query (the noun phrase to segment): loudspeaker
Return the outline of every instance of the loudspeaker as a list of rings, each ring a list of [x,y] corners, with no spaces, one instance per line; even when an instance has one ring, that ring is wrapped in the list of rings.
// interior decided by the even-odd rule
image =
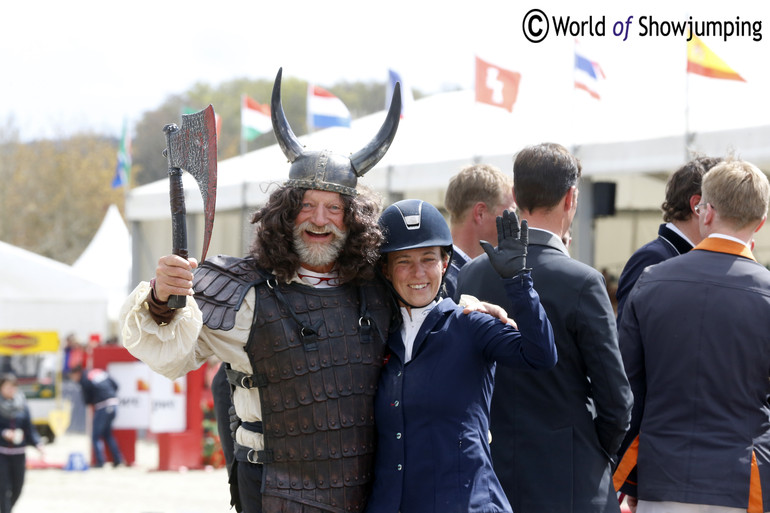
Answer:
[[[615,215],[615,206],[616,182],[597,182],[593,184],[593,217],[607,216],[611,216]]]

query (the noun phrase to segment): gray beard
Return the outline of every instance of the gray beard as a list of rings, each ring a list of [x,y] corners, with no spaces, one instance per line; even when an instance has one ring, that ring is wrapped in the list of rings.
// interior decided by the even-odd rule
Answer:
[[[343,248],[347,238],[347,231],[343,232],[333,225],[328,225],[322,228],[327,229],[333,233],[334,237],[332,241],[328,243],[313,243],[307,244],[302,238],[302,233],[308,228],[313,226],[310,222],[305,222],[298,226],[295,226],[293,232],[293,245],[301,263],[314,267],[326,266],[336,261]]]

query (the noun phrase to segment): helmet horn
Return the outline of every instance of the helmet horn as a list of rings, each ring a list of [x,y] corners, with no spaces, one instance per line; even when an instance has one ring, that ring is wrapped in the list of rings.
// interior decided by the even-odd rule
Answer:
[[[272,93],[271,104],[271,118],[274,131],[277,141],[283,152],[290,162],[293,162],[304,153],[303,147],[294,133],[287,120],[281,102],[281,88],[282,68],[279,68],[275,81]]]
[[[376,136],[363,148],[351,156],[351,163],[355,172],[358,177],[362,176],[378,163],[384,156],[388,150],[395,136],[399,124],[401,113],[401,102],[400,83],[397,82],[394,88],[390,107],[385,121]]]
[[[291,163],[287,184],[296,187],[331,191],[352,196],[356,195],[357,178],[362,176],[378,163],[389,149],[398,127],[401,110],[401,101],[400,84],[396,84],[388,114],[385,121],[376,136],[362,149],[352,155],[341,155],[326,151],[306,151],[292,130],[285,116],[281,102],[281,89],[282,67],[278,72],[273,89],[271,103],[271,118],[276,139],[284,154]]]

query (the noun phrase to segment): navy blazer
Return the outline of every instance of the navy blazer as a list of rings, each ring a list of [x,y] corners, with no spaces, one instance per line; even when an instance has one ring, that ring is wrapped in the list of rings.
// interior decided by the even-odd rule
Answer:
[[[550,325],[527,276],[506,281],[506,288],[515,307],[508,312],[514,314],[522,333],[490,316],[475,312],[467,315],[450,299],[443,300],[430,311],[421,326],[414,342],[412,359],[404,365],[404,345],[400,330],[393,330],[387,342],[392,353],[383,368],[375,402],[375,415],[378,437],[374,488],[366,509],[367,513],[487,513],[510,512],[511,508],[493,471],[488,441],[489,407],[493,386],[496,361],[515,368],[546,369],[554,365],[557,358]]]
[[[626,300],[637,280],[646,267],[657,264],[668,259],[688,252],[693,247],[690,243],[668,227],[665,222],[659,226],[657,238],[638,249],[628,260],[618,280],[618,285],[616,294],[617,304],[617,323],[620,324],[623,310]]]
[[[620,324],[620,345],[635,399],[633,418],[625,446],[639,434],[637,478],[639,498],[650,501],[669,501],[715,505],[746,509],[749,502],[750,483],[761,488],[765,511],[770,511],[770,387],[770,271],[750,258],[704,248],[716,245],[741,247],[735,242],[706,239],[691,252],[649,268],[642,274],[628,299],[626,311]],[[751,483],[752,458],[757,458],[759,482]]]
[[[570,258],[561,240],[548,232],[530,227],[527,263],[531,266],[534,285],[553,328],[559,361],[553,369],[541,372],[511,371],[503,367],[498,368],[491,410],[492,454],[495,471],[516,513],[619,512],[619,507],[612,481],[613,458],[630,422],[632,394],[624,371],[618,346],[614,314],[602,275],[593,268]],[[499,279],[485,254],[462,267],[458,284],[458,293],[467,293],[512,310]]]

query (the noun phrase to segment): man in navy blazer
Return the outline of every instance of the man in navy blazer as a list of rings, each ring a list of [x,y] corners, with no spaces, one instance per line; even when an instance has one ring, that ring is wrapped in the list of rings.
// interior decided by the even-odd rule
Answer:
[[[561,145],[547,143],[526,148],[519,152],[514,163],[514,198],[520,210],[520,217],[529,222],[529,246],[527,262],[531,263],[534,284],[553,328],[559,361],[553,369],[536,373],[525,371],[512,372],[498,366],[491,408],[491,452],[495,471],[516,513],[619,512],[619,505],[612,484],[613,458],[629,425],[632,397],[619,352],[614,314],[602,275],[594,269],[570,258],[562,239],[568,232],[576,211],[578,194],[577,184],[581,171],[580,162]],[[458,294],[465,293],[511,309],[499,277],[492,268],[487,257],[483,255],[463,267],[459,275]]]
[[[665,200],[662,206],[664,223],[660,225],[657,238],[641,247],[630,257],[620,276],[616,293],[617,303],[617,322],[620,323],[625,302],[635,283],[646,267],[685,253],[701,240],[698,223],[698,218],[693,209],[700,202],[702,177],[711,168],[722,161],[722,158],[698,157],[687,163],[670,176],[666,186]]]
[[[765,223],[770,195],[770,185],[765,174],[747,162],[731,161],[716,165],[703,178],[701,202],[696,206],[702,240],[691,252],[646,269],[637,282],[628,299],[620,328],[620,346],[635,399],[631,427],[624,445],[629,445],[616,472],[616,487],[624,484],[627,472],[637,464],[636,491],[638,513],[705,511],[699,505],[708,505],[710,512],[746,511],[750,513],[770,511],[770,381],[767,374],[770,367],[770,271],[756,261],[750,248],[753,235]]]

